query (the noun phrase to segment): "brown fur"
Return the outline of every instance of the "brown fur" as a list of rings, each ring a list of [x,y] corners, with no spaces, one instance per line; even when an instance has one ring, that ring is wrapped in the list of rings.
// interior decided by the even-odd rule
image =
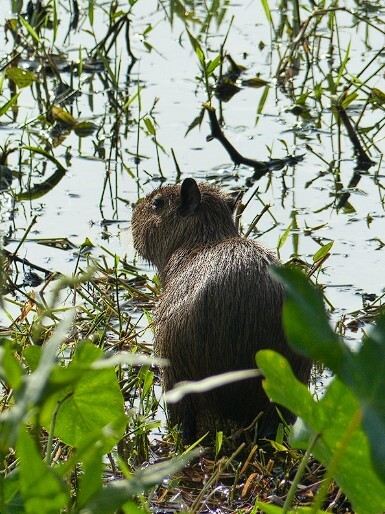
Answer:
[[[310,363],[289,349],[281,324],[281,315],[284,292],[282,286],[273,279],[268,271],[269,265],[279,263],[274,254],[256,242],[239,236],[232,217],[233,199],[211,185],[204,183],[197,184],[193,179],[186,179],[181,186],[167,186],[159,188],[145,198],[135,207],[132,222],[134,245],[140,254],[158,267],[163,289],[155,318],[155,350],[160,356],[169,359],[170,365],[163,371],[165,390],[171,389],[178,381],[200,379],[228,371],[255,368],[255,355],[258,350],[268,348],[278,351],[287,358],[299,380],[305,383],[309,380]],[[188,395],[180,402],[169,406],[171,423],[183,425],[185,437],[190,440],[208,430],[213,431],[215,427],[246,426],[263,410],[263,416],[258,426],[260,435],[274,435],[279,419],[275,408],[263,391],[260,379],[248,379],[201,394]],[[286,420],[291,422],[295,419],[289,412],[281,410]]]

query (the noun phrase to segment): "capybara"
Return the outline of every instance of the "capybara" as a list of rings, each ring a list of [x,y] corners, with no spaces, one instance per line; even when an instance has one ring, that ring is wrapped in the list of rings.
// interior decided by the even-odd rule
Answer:
[[[258,242],[240,236],[233,220],[234,197],[207,183],[197,183],[194,179],[186,178],[181,185],[163,186],[155,190],[136,205],[133,212],[132,225],[134,245],[139,254],[157,267],[163,289],[154,317],[156,353],[170,362],[163,370],[164,387],[168,391],[178,382],[186,380],[194,381],[229,371],[255,368],[255,353],[262,349],[272,349],[279,352],[288,359],[296,376],[304,383],[308,382],[311,366],[308,360],[294,353],[288,345],[283,331],[281,319],[284,289],[269,273],[269,265],[279,263],[275,255]],[[180,402],[167,406],[171,423],[182,425],[185,440],[190,441],[206,432],[227,427],[246,427],[262,412],[258,425],[258,435],[263,436],[274,436],[280,420],[276,407],[267,397],[262,387],[261,378],[243,380],[204,393],[187,395]],[[288,424],[294,421],[294,415],[283,409],[279,409]]]

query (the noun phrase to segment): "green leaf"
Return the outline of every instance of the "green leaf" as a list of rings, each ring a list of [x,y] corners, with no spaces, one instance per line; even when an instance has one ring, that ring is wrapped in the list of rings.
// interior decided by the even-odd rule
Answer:
[[[293,221],[291,221],[291,222],[284,232],[279,238],[277,248],[278,252],[281,249],[286,241],[289,234],[293,225]]]
[[[13,354],[12,343],[10,340],[3,340],[2,345],[0,348],[0,377],[7,382],[10,387],[16,391],[19,389],[22,383],[23,372],[19,362],[18,362]]]
[[[40,43],[40,39],[38,35],[34,29],[27,21],[23,16],[19,16],[18,19],[27,31],[37,43]]]
[[[350,39],[348,46],[343,60],[340,66],[336,82],[337,86],[339,84],[342,77],[346,69],[346,66],[349,59],[350,53],[351,44],[351,40]]]
[[[377,88],[372,88],[371,93],[369,99],[371,102],[376,103],[380,105],[384,105],[385,103],[385,93],[379,89]]]
[[[103,351],[88,342],[79,345],[70,364],[66,370],[60,369],[53,377],[50,383],[52,389],[61,383],[65,385],[64,379],[71,384],[48,398],[42,411],[41,418],[44,425],[48,428],[51,424],[51,420],[58,406],[54,428],[54,435],[73,447],[77,447],[92,433],[98,432],[103,433],[103,444],[104,452],[108,452],[119,441],[123,434],[126,426],[126,418],[124,412],[124,400],[113,368],[99,369],[91,369],[92,363],[103,356]]]
[[[324,245],[314,254],[313,258],[313,262],[316,262],[322,259],[328,254],[334,243],[334,241],[332,241]]]
[[[153,136],[155,136],[156,132],[154,125],[151,119],[147,117],[145,119],[144,117],[144,122],[147,129],[149,133]]]
[[[56,364],[56,359],[59,346],[64,339],[69,328],[72,318],[68,317],[62,321],[56,329],[52,336],[42,348],[40,360],[36,370],[24,379],[23,387],[17,396],[16,404],[12,407],[4,411],[0,415],[0,432],[2,436],[0,439],[0,451],[8,451],[7,448],[12,445],[17,436],[20,424],[23,421],[28,417],[30,410],[39,405],[43,400],[51,373]]]
[[[188,35],[192,46],[194,50],[203,69],[205,69],[205,56],[203,51],[199,42],[191,33],[187,28],[186,30]]]
[[[310,358],[315,361],[320,361],[324,363],[335,372],[340,372],[343,366],[347,366],[352,357],[351,352],[331,328],[324,307],[322,293],[312,285],[307,277],[297,269],[292,269],[281,267],[272,269],[273,274],[284,283],[286,290],[286,298],[283,309],[283,318],[285,331],[290,343],[297,352]]]
[[[20,491],[20,471],[19,466],[10,473],[4,477],[0,477],[0,489],[2,492],[2,497],[0,501],[0,510],[4,506],[4,513],[9,514],[24,514],[25,512],[24,503]]]
[[[17,456],[20,460],[20,487],[26,514],[35,514],[39,512],[46,514],[57,514],[67,504],[69,497],[65,482],[60,479],[51,468],[46,465],[42,460],[33,440],[24,428],[19,433],[17,444]]]
[[[261,0],[261,2],[264,12],[269,23],[270,24],[272,24],[272,18],[269,5],[268,0]]]
[[[91,122],[87,121],[83,121],[76,124],[73,130],[79,137],[86,137],[93,134],[98,127],[97,125]]]
[[[17,101],[18,97],[20,93],[18,93],[12,97],[11,98],[10,100],[0,107],[0,116],[1,116],[7,112]]]
[[[15,83],[17,87],[22,88],[30,86],[36,80],[36,76],[32,71],[25,70],[18,68],[7,68],[7,77]]]
[[[265,377],[264,387],[269,397],[279,404],[286,407],[302,418],[313,436],[318,435],[317,439],[311,453],[327,467],[332,467],[334,478],[352,503],[355,511],[364,514],[371,514],[385,511],[385,483],[381,482],[374,470],[371,461],[368,440],[360,425],[360,407],[359,403],[353,394],[340,380],[336,379],[330,384],[323,398],[319,401],[314,401],[306,387],[295,378],[286,360],[280,355],[270,350],[264,350],[257,353],[257,362]],[[291,438],[291,442],[304,449],[308,446],[302,439]]]
[[[341,104],[342,107],[345,111],[349,106],[358,96],[358,93],[354,92],[355,93],[352,93],[343,97]]]
[[[375,468],[379,475],[385,483],[385,440],[383,436],[385,432],[385,375],[384,371],[385,367],[385,315],[377,320],[376,324],[368,333],[359,352],[353,355],[353,361],[349,367],[343,370],[342,378],[346,384],[348,384],[354,392],[359,400],[362,409],[363,421],[363,425],[371,443],[371,454]]]
[[[102,486],[103,464],[103,451],[101,451],[100,444],[95,443],[90,446],[85,454],[77,455],[77,459],[82,461],[82,470],[83,472],[79,478],[79,488],[76,499],[78,508],[83,506],[96,494],[98,494]]]
[[[51,154],[41,148],[37,147],[29,146],[25,146],[24,149],[32,152],[37,153],[43,156],[55,164],[58,169],[64,172],[66,171],[66,168]]]
[[[208,62],[206,72],[208,77],[209,76],[214,72],[214,71],[221,63],[221,55],[217,55],[214,60]]]
[[[248,79],[242,80],[242,86],[246,87],[259,88],[266,86],[268,83],[267,81],[258,77],[253,77]]]
[[[74,127],[80,122],[65,110],[59,107],[55,106],[53,106],[51,110],[54,118],[56,120],[63,124],[65,126],[70,127]]]

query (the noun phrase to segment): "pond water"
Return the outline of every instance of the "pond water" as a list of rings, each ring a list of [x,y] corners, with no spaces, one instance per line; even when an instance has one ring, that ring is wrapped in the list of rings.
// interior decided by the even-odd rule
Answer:
[[[250,199],[241,221],[245,230],[266,203],[271,205],[252,234],[274,250],[285,231],[292,226],[279,254],[284,262],[294,256],[310,264],[321,245],[334,241],[332,251],[317,279],[334,308],[333,321],[361,308],[364,302],[382,297],[385,285],[384,246],[385,240],[384,193],[385,181],[383,103],[370,103],[374,92],[385,91],[384,67],[385,9],[381,3],[346,2],[335,14],[334,26],[330,25],[331,12],[311,18],[311,2],[302,3],[301,22],[309,21],[304,39],[297,37],[297,46],[290,44],[289,27],[294,27],[295,12],[281,10],[270,1],[271,25],[260,1],[237,2],[223,1],[212,2],[138,1],[130,8],[121,1],[115,19],[128,12],[130,50],[137,60],[133,61],[128,53],[125,24],[115,38],[106,60],[91,51],[108,34],[110,1],[94,6],[92,26],[90,22],[90,2],[79,2],[79,21],[75,27],[73,11],[57,2],[59,25],[56,36],[50,27],[40,29],[38,44],[23,26],[18,39],[10,29],[10,21],[26,11],[29,2],[1,2],[0,53],[3,72],[13,65],[13,56],[18,68],[36,72],[37,81],[19,90],[7,78],[3,79],[0,105],[5,105],[16,92],[20,93],[15,105],[0,117],[0,146],[14,150],[5,163],[15,175],[11,185],[0,192],[0,232],[3,248],[44,268],[72,275],[77,263],[77,250],[64,250],[40,244],[37,240],[67,238],[78,247],[87,237],[94,243],[94,255],[103,254],[101,246],[132,261],[134,255],[130,235],[131,203],[159,185],[161,176],[171,183],[178,177],[172,151],[183,175],[216,183],[228,190],[244,189],[244,203]],[[206,112],[201,125],[188,130],[207,99],[197,58],[186,29],[197,38],[208,59],[215,59],[226,37],[225,50],[244,70],[235,84],[240,90],[227,101],[211,98],[226,136],[242,155],[263,161],[292,154],[305,156],[298,164],[270,171],[258,181],[251,180],[254,170],[244,164],[236,168],[219,140],[208,140],[210,128]],[[345,109],[357,133],[361,142],[374,165],[365,167],[359,164],[345,126],[336,117],[331,104],[345,90],[359,93]],[[65,109],[77,120],[88,120],[97,126],[88,137],[79,137],[74,130],[55,134],[45,115],[52,105]],[[67,169],[60,181],[42,196],[27,200],[16,196],[48,178],[58,167],[43,154],[29,152],[26,146],[43,148]],[[5,327],[19,312],[19,307],[6,300],[0,321]],[[73,96],[64,103],[57,94],[70,86]],[[256,88],[244,81],[257,77],[267,82]],[[20,242],[35,216],[37,220],[20,247]],[[23,301],[23,294],[15,291],[8,299]],[[89,68],[77,65],[89,56]],[[155,126],[157,146],[150,131]],[[361,332],[348,337],[360,338]]]

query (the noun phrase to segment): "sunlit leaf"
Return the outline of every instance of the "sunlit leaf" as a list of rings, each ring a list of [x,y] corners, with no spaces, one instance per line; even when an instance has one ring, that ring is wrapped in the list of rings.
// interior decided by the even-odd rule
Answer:
[[[69,127],[73,127],[79,123],[78,120],[65,110],[59,107],[53,105],[52,110],[52,114],[55,120],[56,120]]]
[[[1,116],[7,112],[17,101],[18,97],[20,93],[18,93],[12,97],[11,98],[10,100],[0,107],[0,116]]]
[[[204,53],[199,42],[191,33],[187,28],[186,30],[188,35],[191,43],[197,56],[199,61],[204,68],[205,62],[205,58]]]
[[[36,74],[31,71],[18,68],[7,68],[7,77],[15,83],[17,87],[22,88],[30,86],[36,79]]]
[[[334,243],[334,241],[332,241],[324,245],[314,254],[313,258],[313,262],[316,262],[320,260],[326,256],[328,254]]]
[[[65,377],[65,370],[72,379],[70,385],[56,395],[47,398],[42,414],[42,421],[48,428],[51,423],[51,418],[58,405],[54,430],[55,435],[71,446],[76,447],[93,432],[102,430],[109,425],[108,433],[104,439],[103,446],[106,453],[123,435],[126,424],[123,399],[114,369],[110,367],[106,369],[90,369],[90,364],[103,355],[103,351],[92,344],[86,342],[79,345],[71,362],[66,370],[60,369],[61,375]],[[51,388],[55,383],[55,377],[60,378],[57,373],[51,382]]]
[[[261,2],[264,12],[269,23],[272,24],[272,18],[270,10],[270,8],[268,0],[261,0]]]
[[[283,233],[283,234],[280,235],[278,242],[277,249],[279,250],[282,248],[286,241],[288,236],[289,235],[293,225],[293,221],[290,222],[290,223]]]
[[[347,109],[352,102],[358,97],[358,93],[356,92],[354,92],[350,94],[346,96],[345,96],[341,104],[341,105],[343,109]]]
[[[152,121],[149,117],[145,117],[147,118],[144,118],[144,122],[149,133],[154,136],[156,133],[156,131],[154,125]]]
[[[8,386],[17,391],[21,387],[23,372],[20,363],[16,359],[13,353],[12,348],[12,342],[9,340],[3,340],[0,347],[0,374],[1,380],[8,384]]]
[[[208,65],[206,70],[207,76],[211,75],[214,71],[221,63],[221,57],[219,54],[213,61],[209,61]]]
[[[19,16],[18,18],[21,24],[25,27],[27,31],[37,43],[40,43],[40,39],[38,35],[34,29],[23,16]]]
[[[384,105],[385,103],[385,93],[379,89],[377,88],[372,88],[370,97],[370,101],[376,103],[380,105]]]

